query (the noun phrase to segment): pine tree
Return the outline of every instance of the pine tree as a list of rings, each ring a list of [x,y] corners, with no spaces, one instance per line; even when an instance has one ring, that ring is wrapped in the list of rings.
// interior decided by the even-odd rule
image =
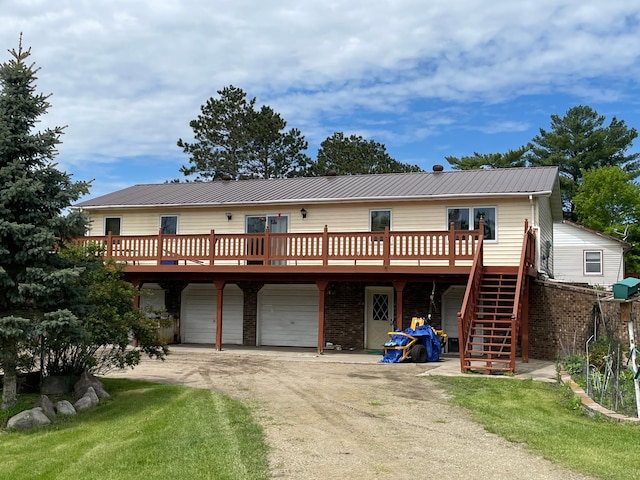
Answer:
[[[72,181],[71,176],[58,170],[54,161],[64,127],[54,127],[36,131],[36,124],[49,108],[49,95],[36,93],[37,68],[26,62],[31,52],[22,48],[22,37],[17,50],[9,49],[10,59],[0,66],[0,367],[4,372],[2,408],[6,409],[16,402],[16,375],[24,359],[28,362],[28,344],[39,333],[42,322],[66,322],[75,317],[67,308],[82,270],[65,263],[57,252],[64,241],[84,234],[86,223],[84,215],[78,211],[63,215],[64,211],[82,195],[88,193],[89,183]]]

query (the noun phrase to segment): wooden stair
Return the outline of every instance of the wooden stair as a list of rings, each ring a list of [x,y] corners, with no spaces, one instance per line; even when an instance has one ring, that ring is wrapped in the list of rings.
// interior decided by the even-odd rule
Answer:
[[[477,302],[466,344],[463,371],[479,371],[487,374],[512,372],[512,354],[517,345],[517,325],[515,331],[512,318],[516,293],[518,273],[517,269],[512,272],[483,272],[479,289]]]

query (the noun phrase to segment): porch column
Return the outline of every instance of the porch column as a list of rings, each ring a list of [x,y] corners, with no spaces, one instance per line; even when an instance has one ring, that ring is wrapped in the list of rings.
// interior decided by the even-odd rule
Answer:
[[[222,337],[223,303],[223,292],[226,281],[222,280],[215,280],[214,282],[217,292],[216,320],[216,350],[221,352]]]
[[[396,292],[396,328],[403,331],[403,290],[406,285],[406,281],[393,281],[392,283]]]
[[[329,282],[324,280],[316,281],[316,284],[319,290],[319,297],[318,320],[318,336],[317,349],[319,354],[322,354],[324,349],[324,329],[325,307],[325,303],[326,289]]]
[[[142,282],[138,279],[131,279],[131,283],[136,289],[136,295],[134,298],[133,303],[135,310],[140,310],[141,300],[140,294],[140,290],[142,286]],[[137,346],[137,342],[136,337],[132,335],[130,340],[130,344],[135,347]]]

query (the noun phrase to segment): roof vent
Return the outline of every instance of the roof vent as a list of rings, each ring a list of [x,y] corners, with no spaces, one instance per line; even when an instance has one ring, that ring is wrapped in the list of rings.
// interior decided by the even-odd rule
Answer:
[[[232,176],[230,174],[226,173],[222,175],[221,179],[225,181],[229,181],[232,180]]]
[[[432,168],[433,170],[433,172],[438,173],[443,171],[444,169],[443,165],[439,164],[434,164]]]
[[[332,177],[337,176],[337,172],[335,170],[329,169],[331,170],[327,170],[325,175],[329,177]]]

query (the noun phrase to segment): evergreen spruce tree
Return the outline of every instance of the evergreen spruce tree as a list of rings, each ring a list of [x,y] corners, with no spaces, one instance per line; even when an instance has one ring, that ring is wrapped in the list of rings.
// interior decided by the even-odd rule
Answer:
[[[6,409],[16,402],[16,376],[23,360],[28,361],[28,344],[40,333],[43,322],[58,323],[73,321],[75,317],[69,310],[70,295],[78,281],[82,270],[65,263],[57,252],[64,241],[84,234],[87,219],[79,212],[63,215],[64,211],[83,194],[88,193],[89,184],[85,182],[74,182],[69,174],[59,171],[54,161],[63,127],[47,128],[37,132],[36,125],[49,108],[48,95],[36,93],[37,68],[27,62],[31,49],[23,49],[21,37],[18,49],[9,49],[10,59],[0,66],[0,367],[4,372],[2,408]]]

